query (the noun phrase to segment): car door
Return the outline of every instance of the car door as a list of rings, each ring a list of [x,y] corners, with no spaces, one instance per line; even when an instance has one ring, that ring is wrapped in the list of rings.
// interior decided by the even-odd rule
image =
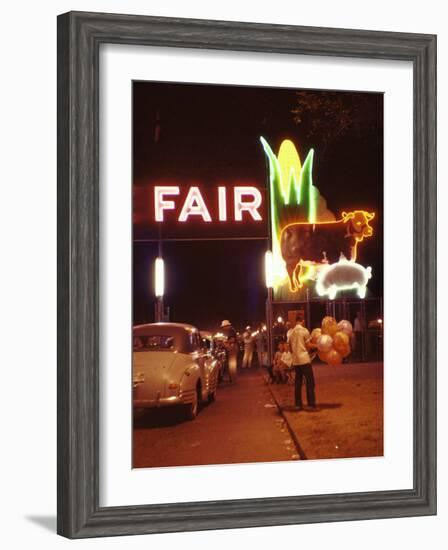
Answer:
[[[206,398],[208,394],[208,378],[207,361],[209,357],[207,350],[203,346],[202,340],[198,332],[196,332],[191,334],[191,339],[193,350],[193,356],[199,368],[201,382],[202,388],[202,399]]]

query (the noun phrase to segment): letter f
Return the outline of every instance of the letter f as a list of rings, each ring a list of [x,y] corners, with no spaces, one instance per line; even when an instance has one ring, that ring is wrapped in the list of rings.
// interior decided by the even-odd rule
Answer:
[[[164,195],[179,195],[180,191],[179,186],[154,186],[154,191],[155,220],[159,222],[164,221],[164,210],[175,210],[175,202],[171,200],[164,200]]]

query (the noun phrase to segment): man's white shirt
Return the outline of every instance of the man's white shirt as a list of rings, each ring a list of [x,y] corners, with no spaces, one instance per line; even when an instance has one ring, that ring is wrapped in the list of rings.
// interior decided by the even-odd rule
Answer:
[[[292,365],[303,365],[311,363],[311,361],[306,345],[311,339],[309,331],[304,327],[302,325],[298,324],[291,332],[288,338],[288,341],[290,346],[292,358]]]

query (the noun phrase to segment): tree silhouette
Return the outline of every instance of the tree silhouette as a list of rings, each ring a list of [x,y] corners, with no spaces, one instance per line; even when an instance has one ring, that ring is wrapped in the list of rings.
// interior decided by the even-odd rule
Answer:
[[[291,111],[295,123],[301,126],[301,131],[312,143],[322,157],[329,145],[340,140],[348,133],[358,139],[367,139],[378,132],[382,119],[379,102],[371,101],[371,93],[328,91],[298,91],[296,95],[296,104]]]

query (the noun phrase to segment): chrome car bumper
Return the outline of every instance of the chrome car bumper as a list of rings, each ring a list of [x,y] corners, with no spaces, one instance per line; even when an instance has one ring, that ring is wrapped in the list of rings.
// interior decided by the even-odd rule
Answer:
[[[162,398],[148,400],[144,399],[133,399],[133,406],[137,408],[143,408],[162,407],[170,405],[179,405],[184,403],[179,396],[172,396],[168,397],[160,397]]]
[[[185,405],[193,402],[195,394],[195,390],[189,390],[184,392],[177,396],[177,395],[166,397],[160,397],[153,399],[139,399],[138,397],[134,397],[133,402],[133,407],[138,408],[153,408],[169,406],[181,405]]]

